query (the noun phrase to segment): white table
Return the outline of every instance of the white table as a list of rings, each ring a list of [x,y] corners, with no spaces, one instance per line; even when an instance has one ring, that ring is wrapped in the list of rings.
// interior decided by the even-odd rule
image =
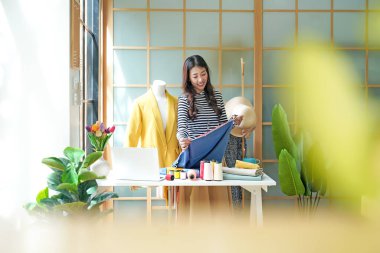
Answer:
[[[171,187],[172,186],[240,186],[245,189],[251,193],[250,221],[252,222],[256,221],[257,226],[262,226],[263,222],[262,199],[262,190],[267,191],[268,186],[275,186],[276,182],[271,178],[268,175],[264,174],[261,181],[230,180],[216,181],[206,181],[199,179],[193,181],[191,180],[183,180],[177,179],[173,181],[161,180],[163,181],[144,181],[122,180],[112,179],[112,177],[102,180],[97,180],[98,186],[110,186],[114,187],[121,186],[141,186],[148,187],[148,196],[147,201],[151,201],[149,197],[151,194],[150,187],[165,186]],[[150,206],[151,202],[147,204]]]

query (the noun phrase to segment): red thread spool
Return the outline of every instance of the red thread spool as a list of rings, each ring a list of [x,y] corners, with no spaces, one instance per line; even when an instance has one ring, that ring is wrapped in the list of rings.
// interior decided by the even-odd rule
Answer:
[[[167,174],[165,178],[165,179],[169,181],[173,181],[174,179],[174,175]]]
[[[200,163],[200,178],[203,179],[204,169],[204,163],[203,159]]]

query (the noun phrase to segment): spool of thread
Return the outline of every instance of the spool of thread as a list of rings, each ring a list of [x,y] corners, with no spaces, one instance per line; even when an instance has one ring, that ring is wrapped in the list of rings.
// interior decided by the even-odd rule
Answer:
[[[180,179],[185,180],[187,178],[187,174],[186,171],[181,171],[180,174]]]
[[[206,163],[208,162],[204,163],[204,173],[203,177],[204,177],[203,179],[207,181],[209,181],[213,180],[213,172],[211,163]]]
[[[169,170],[169,173],[167,174],[174,175],[174,170]]]
[[[169,181],[173,181],[174,179],[174,175],[168,174],[167,174],[165,178],[165,179]]]
[[[203,179],[204,171],[204,165],[205,161],[202,160],[200,163],[200,178]]]
[[[174,172],[174,178],[176,179],[180,179],[180,172],[181,171],[177,170],[175,171]]]
[[[188,170],[187,175],[188,179],[192,180],[196,180],[197,176],[196,178],[196,171],[192,170]]]
[[[213,178],[215,181],[219,181],[223,180],[223,174],[222,163],[214,163],[214,168],[213,172],[214,172]]]

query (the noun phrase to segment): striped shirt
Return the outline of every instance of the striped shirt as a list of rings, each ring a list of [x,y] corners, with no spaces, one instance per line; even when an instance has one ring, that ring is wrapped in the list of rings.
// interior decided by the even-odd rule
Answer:
[[[185,95],[181,95],[178,100],[178,118],[177,139],[184,138],[189,138],[192,140],[196,138],[196,137],[205,133],[226,122],[227,120],[224,104],[222,96],[220,92],[216,90],[214,90],[215,97],[217,102],[217,105],[222,111],[220,118],[219,118],[210,105],[208,105],[204,91],[194,96],[194,102],[196,107],[198,111],[195,119],[193,120],[190,119],[188,114],[189,108],[189,104]]]

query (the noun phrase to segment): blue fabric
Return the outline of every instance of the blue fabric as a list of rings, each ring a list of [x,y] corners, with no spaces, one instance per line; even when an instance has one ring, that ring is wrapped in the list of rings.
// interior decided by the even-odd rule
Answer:
[[[252,176],[238,175],[226,173],[223,173],[223,180],[237,180],[254,181],[261,181],[262,179],[262,175],[258,176]]]
[[[200,168],[200,161],[205,160],[209,161],[214,160],[221,162],[223,158],[229,140],[230,132],[233,126],[233,120],[229,120],[229,121],[215,129],[191,141],[191,142],[187,149],[181,153],[177,159],[173,164],[172,167],[191,168]]]

